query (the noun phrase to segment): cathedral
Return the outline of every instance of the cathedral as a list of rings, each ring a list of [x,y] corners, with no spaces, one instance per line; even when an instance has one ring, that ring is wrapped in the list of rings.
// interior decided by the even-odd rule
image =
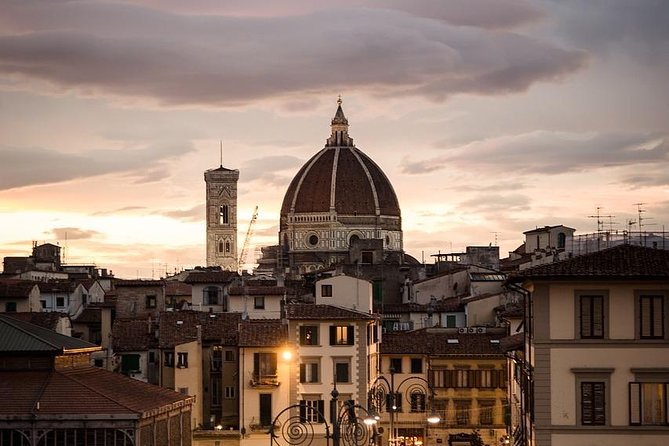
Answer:
[[[400,206],[392,184],[378,165],[354,144],[348,132],[349,126],[340,98],[331,125],[331,133],[323,148],[310,158],[296,174],[287,189],[281,207],[278,246],[263,250],[266,256],[271,251],[274,273],[294,277],[340,264],[365,265],[388,263],[403,264],[403,244]],[[220,168],[205,171],[207,215],[207,265],[230,270],[237,270],[237,183],[240,171]]]

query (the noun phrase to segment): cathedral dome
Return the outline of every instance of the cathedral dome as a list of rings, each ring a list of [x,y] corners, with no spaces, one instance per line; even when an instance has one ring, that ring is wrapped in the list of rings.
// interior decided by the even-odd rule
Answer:
[[[390,182],[382,170],[376,163],[353,144],[353,140],[348,135],[348,122],[344,114],[339,100],[338,108],[332,122],[332,135],[328,139],[324,148],[316,154],[300,169],[288,188],[284,198],[281,210],[281,217],[298,214],[332,213],[342,216],[375,217],[386,216],[399,218],[401,214],[398,199]]]

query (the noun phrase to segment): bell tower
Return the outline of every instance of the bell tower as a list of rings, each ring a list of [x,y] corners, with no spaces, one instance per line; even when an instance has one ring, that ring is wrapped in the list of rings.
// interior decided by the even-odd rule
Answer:
[[[239,171],[225,168],[221,164],[219,168],[207,170],[203,173],[206,185],[206,262],[207,266],[220,266],[223,270],[236,271],[238,267],[237,262],[237,185],[239,177]]]

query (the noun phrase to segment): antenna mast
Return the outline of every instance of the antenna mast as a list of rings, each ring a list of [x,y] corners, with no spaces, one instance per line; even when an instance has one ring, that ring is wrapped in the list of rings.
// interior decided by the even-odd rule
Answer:
[[[220,167],[222,167],[222,140],[219,140],[220,144]]]
[[[614,216],[616,215],[601,215],[600,212],[602,208],[601,206],[597,206],[596,211],[597,211],[596,215],[591,215],[587,217],[590,218],[596,218],[597,220],[597,232],[604,232],[604,223],[603,218],[608,218],[609,220],[610,230],[612,230],[613,223],[612,218],[616,217]]]

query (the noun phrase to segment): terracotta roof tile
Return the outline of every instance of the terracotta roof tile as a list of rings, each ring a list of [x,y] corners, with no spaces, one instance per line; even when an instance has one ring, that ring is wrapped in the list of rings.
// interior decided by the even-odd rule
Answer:
[[[112,331],[113,349],[119,352],[144,351],[158,347],[158,341],[156,338],[155,333],[158,328],[157,322],[148,320],[143,320],[117,319],[114,323]]]
[[[503,351],[523,350],[525,343],[525,333],[517,333],[510,336],[505,337],[501,339],[500,344]]]
[[[268,346],[279,346],[284,344],[288,340],[287,331],[287,325],[282,323],[278,320],[255,322],[244,322],[239,325],[239,347]]]
[[[19,298],[27,298],[32,290],[37,284],[36,282],[17,279],[0,279],[0,297]]]
[[[87,366],[74,368],[66,368],[48,371],[0,371],[0,392],[3,396],[3,403],[0,407],[0,414],[21,416],[39,413],[44,415],[67,414],[113,414],[120,416],[136,417],[144,413],[177,403],[190,403],[193,398],[170,390],[128,378],[122,375],[97,368]],[[39,410],[35,409],[39,401]]]
[[[330,305],[320,304],[290,304],[285,307],[287,319],[303,319],[308,320],[317,319],[362,320],[372,320],[377,318],[377,316]]]
[[[285,287],[271,286],[247,286],[243,287],[239,286],[230,287],[228,291],[228,295],[244,295],[245,293],[249,295],[276,295],[283,296],[287,291]]]
[[[186,283],[229,283],[239,276],[236,272],[226,271],[196,271],[188,274],[188,275],[184,281]]]
[[[192,296],[192,285],[181,282],[175,281],[166,281],[165,286],[165,294],[171,296]]]
[[[381,354],[407,354],[446,355],[464,356],[473,355],[501,355],[503,352],[498,341],[505,336],[504,329],[498,330],[488,329],[486,333],[461,334],[455,329],[422,329],[413,331],[386,333],[382,336]]]
[[[193,341],[197,339],[197,326],[201,325],[202,341],[214,341],[222,345],[235,346],[238,342],[238,326],[241,321],[241,313],[210,313],[194,311],[161,312],[159,327],[160,348],[171,348],[179,344]]]
[[[66,314],[58,312],[15,312],[11,313],[4,313],[4,315],[51,330],[56,330],[59,321],[63,318],[69,318]]]
[[[119,287],[158,287],[163,285],[163,281],[159,280],[128,280],[116,279],[114,282],[114,286],[118,288]]]
[[[537,266],[520,271],[514,276],[522,278],[532,278],[539,279],[587,277],[626,278],[660,278],[665,279],[669,278],[669,251],[630,245],[619,245],[614,247],[548,264]]]

